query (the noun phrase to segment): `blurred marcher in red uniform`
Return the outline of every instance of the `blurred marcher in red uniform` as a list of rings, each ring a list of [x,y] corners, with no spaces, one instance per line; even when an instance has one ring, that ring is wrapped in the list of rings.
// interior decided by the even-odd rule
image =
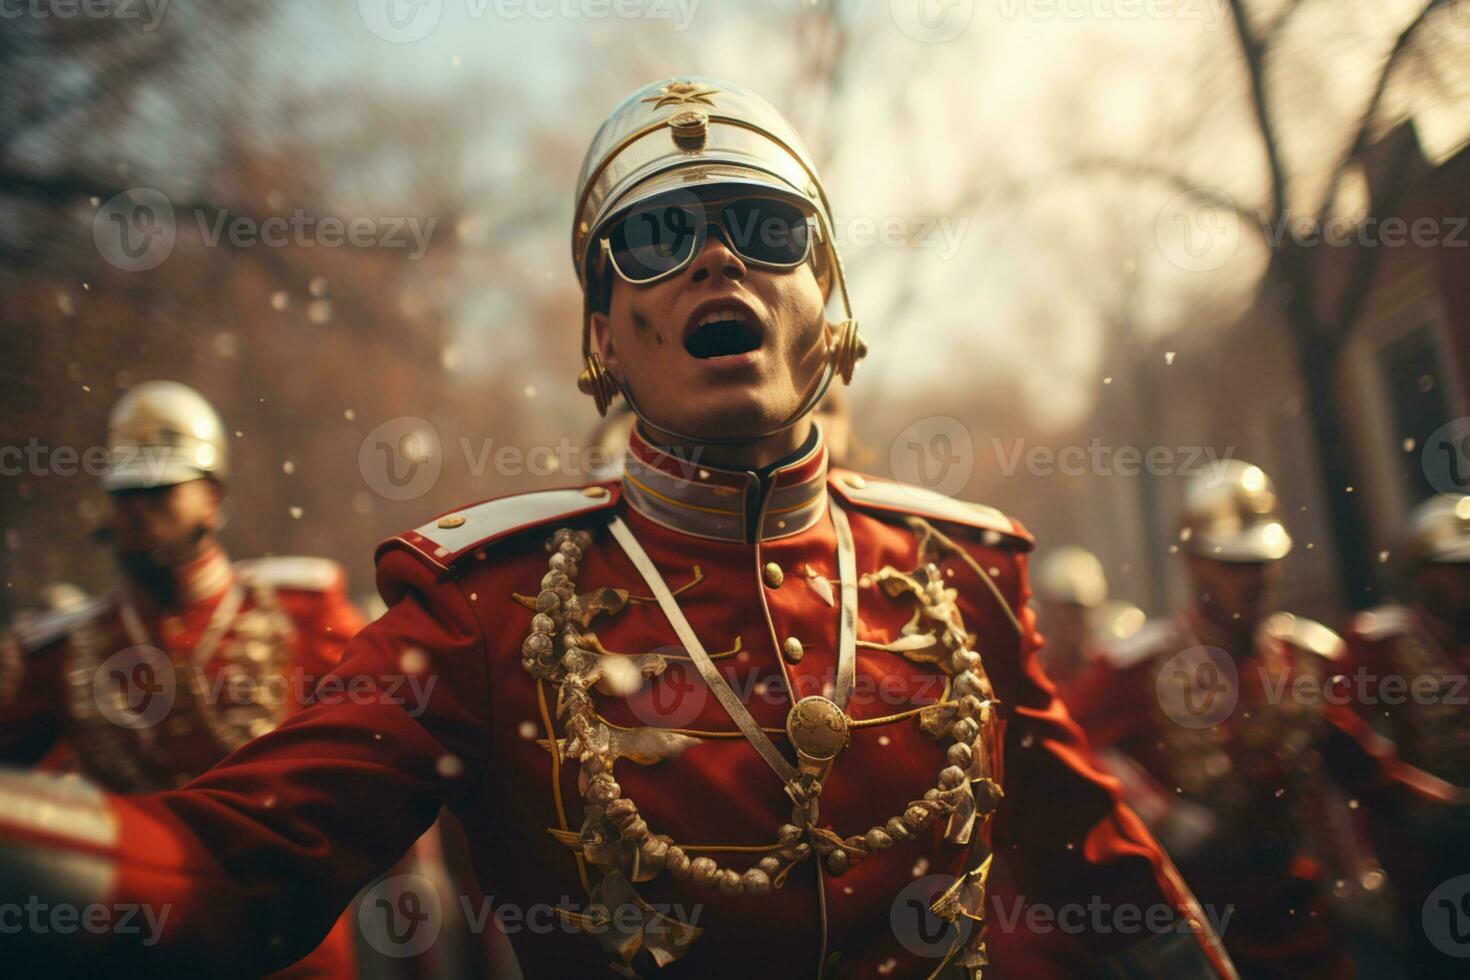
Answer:
[[[1235,459],[1195,479],[1186,490],[1180,538],[1194,598],[1188,609],[1173,617],[1148,624],[1132,638],[1114,645],[1070,695],[1069,706],[1100,749],[1118,749],[1114,768],[1136,809],[1148,820],[1207,909],[1225,922],[1222,939],[1245,978],[1347,977],[1354,973],[1347,942],[1333,921],[1328,899],[1330,883],[1341,878],[1353,889],[1380,890],[1385,878],[1363,849],[1333,782],[1345,783],[1363,801],[1388,806],[1411,793],[1446,802],[1458,799],[1454,787],[1402,764],[1357,718],[1327,695],[1347,656],[1342,639],[1323,625],[1285,613],[1268,613],[1272,585],[1293,542],[1278,517],[1273,484],[1259,468]]]
[[[575,198],[572,254],[585,294],[582,388],[604,409],[621,393],[638,415],[621,479],[492,500],[447,513],[382,544],[377,583],[390,610],[355,638],[335,677],[376,696],[310,707],[181,789],[145,797],[70,799],[49,782],[11,777],[0,785],[0,888],[103,902],[170,904],[175,915],[148,949],[114,932],[62,947],[75,960],[243,975],[277,966],[310,949],[354,892],[393,862],[448,803],[467,834],[476,869],[528,977],[631,975],[721,978],[978,977],[985,968],[986,882],[993,852],[1002,850],[1028,902],[1063,917],[1091,976],[1204,978],[1234,975],[1187,889],[1139,820],[1122,805],[1039,668],[1026,571],[1031,539],[1015,521],[992,509],[832,467],[814,410],[835,377],[847,380],[865,349],[848,306],[827,198],[797,135],[769,103],[740,86],[687,77],[652,83],[623,100],[592,140]],[[406,949],[435,941],[440,895],[401,878],[368,897]],[[68,859],[95,866],[106,886],[56,877],[46,859]],[[20,959],[56,954],[46,932],[19,934]],[[1131,924],[1091,926],[1087,912],[1101,903]]]
[[[1350,623],[1346,636],[1352,654],[1348,674],[1354,703],[1360,715],[1393,743],[1399,756],[1411,764],[1459,786],[1470,785],[1470,591],[1470,496],[1445,494],[1428,499],[1413,511],[1402,553],[1413,596],[1411,603],[1383,606],[1357,614]],[[1415,977],[1464,976],[1470,943],[1470,857],[1470,812],[1418,803],[1410,805],[1405,819],[1379,822],[1378,832],[1401,899],[1405,933],[1410,937]]]
[[[1107,601],[1108,585],[1102,564],[1094,554],[1078,546],[1061,546],[1041,553],[1032,566],[1031,577],[1038,629],[1045,641],[1039,657],[1046,674],[1064,701],[1069,686],[1082,676],[1102,644],[1131,635],[1144,624],[1144,612],[1122,600]],[[993,864],[991,886],[994,913],[988,933],[991,959],[996,976],[1065,980],[1087,971],[1086,953],[1073,938],[1043,919],[1037,919],[1021,893],[1003,853]],[[1110,752],[1098,756],[1103,768],[1108,768]]]
[[[117,588],[105,596],[74,601],[19,623],[0,650],[0,760],[74,770],[118,794],[174,789],[300,709],[314,682],[330,673],[363,621],[345,597],[344,576],[337,564],[321,558],[277,557],[231,562],[218,541],[228,468],[228,436],[214,408],[191,387],[155,380],[125,392],[111,413],[108,438],[112,463],[102,482],[111,499],[111,516],[101,535],[110,542],[122,575]],[[313,953],[283,974],[292,977],[353,977],[355,972],[350,929],[343,919]]]
[[[1142,628],[1146,617],[1138,607],[1124,600],[1108,600],[1109,586],[1101,561],[1091,552],[1076,546],[1063,546],[1046,551],[1039,556],[1032,570],[1033,593],[1038,613],[1038,627],[1046,642],[1042,655],[1042,666],[1065,700],[1067,689],[1082,676],[1101,648],[1128,638]]]

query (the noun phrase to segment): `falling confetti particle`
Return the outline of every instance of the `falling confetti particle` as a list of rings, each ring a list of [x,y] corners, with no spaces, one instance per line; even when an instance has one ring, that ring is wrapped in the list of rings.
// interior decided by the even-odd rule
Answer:
[[[289,296],[284,290],[275,292],[271,295],[270,304],[273,309],[279,312],[287,309],[289,305]]]
[[[1103,385],[1111,385],[1113,379],[1110,375],[1103,378]]]
[[[344,417],[347,421],[351,421],[355,420],[355,412],[353,409],[349,408],[344,411]]]
[[[464,764],[456,755],[446,754],[438,758],[435,768],[438,774],[445,778],[452,779],[464,774]]]
[[[1175,362],[1176,352],[1172,351],[1168,351],[1164,353],[1164,358],[1166,365],[1171,365]]]
[[[528,741],[535,739],[537,732],[537,726],[532,721],[523,721],[518,727],[518,735],[523,739]]]
[[[1412,438],[1407,438],[1403,440],[1403,452],[1413,452],[1416,446],[1416,440]]]
[[[293,474],[295,470],[294,463],[290,460],[283,461],[283,472],[288,475]]]
[[[292,518],[299,520],[303,516],[304,512],[302,508],[298,506],[291,506],[289,509],[289,513]]]

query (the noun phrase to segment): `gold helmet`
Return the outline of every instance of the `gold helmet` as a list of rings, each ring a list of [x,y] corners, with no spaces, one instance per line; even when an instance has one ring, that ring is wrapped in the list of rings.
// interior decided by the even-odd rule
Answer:
[[[1049,551],[1038,559],[1032,569],[1031,580],[1033,591],[1038,600],[1045,602],[1074,604],[1088,608],[1098,607],[1107,600],[1108,586],[1102,563],[1094,554],[1078,546],[1062,546]]]
[[[1285,557],[1291,551],[1292,539],[1277,516],[1277,497],[1271,480],[1259,467],[1240,460],[1231,459],[1220,462],[1192,480],[1185,490],[1179,545],[1186,552],[1214,560],[1230,562],[1267,562]]]
[[[109,418],[108,445],[111,461],[101,484],[109,492],[125,489],[168,486],[205,477],[223,479],[227,472],[228,449],[223,422],[211,404],[193,388],[173,381],[149,381],[130,388],[115,405]]]
[[[1410,514],[1407,550],[1410,561],[1416,564],[1429,562],[1440,563],[1457,563],[1470,562],[1470,496],[1457,494],[1439,494],[1420,503]]]
[[[813,209],[846,318],[837,326],[829,354],[829,365],[815,392],[787,424],[811,411],[836,374],[849,382],[855,364],[867,351],[857,330],[834,237],[831,212],[822,183],[795,130],[772,105],[744,86],[692,76],[656,81],[637,90],[616,106],[594,135],[579,173],[573,214],[572,257],[584,293],[583,342],[584,368],[578,386],[593,397],[602,414],[619,391],[592,346],[590,335],[591,291],[603,230],[610,220],[638,203],[665,192],[725,184],[744,185],[799,200]]]

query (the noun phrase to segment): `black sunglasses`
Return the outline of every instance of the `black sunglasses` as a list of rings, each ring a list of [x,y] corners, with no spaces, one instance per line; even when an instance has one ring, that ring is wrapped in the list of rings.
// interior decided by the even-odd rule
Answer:
[[[627,282],[644,285],[672,275],[685,267],[702,251],[711,227],[742,260],[767,268],[785,269],[797,267],[810,256],[813,238],[821,235],[814,211],[788,199],[771,195],[753,195],[706,201],[682,194],[675,200],[657,199],[636,206],[610,224],[601,240],[602,257]]]

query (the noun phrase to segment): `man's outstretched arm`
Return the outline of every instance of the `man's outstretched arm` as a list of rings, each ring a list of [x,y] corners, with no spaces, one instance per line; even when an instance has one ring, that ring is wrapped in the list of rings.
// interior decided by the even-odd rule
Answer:
[[[125,798],[99,792],[78,781],[14,774],[0,776],[0,902],[20,912],[3,923],[9,963],[23,962],[54,975],[105,965],[109,971],[139,967],[169,975],[258,976],[296,960],[314,948],[358,889],[400,857],[433,820],[443,802],[452,803],[470,793],[484,769],[488,697],[483,640],[458,585],[405,553],[389,550],[379,563],[379,584],[392,609],[350,643],[341,665],[320,683],[313,703],[275,731],[245,746],[180,790]]]

